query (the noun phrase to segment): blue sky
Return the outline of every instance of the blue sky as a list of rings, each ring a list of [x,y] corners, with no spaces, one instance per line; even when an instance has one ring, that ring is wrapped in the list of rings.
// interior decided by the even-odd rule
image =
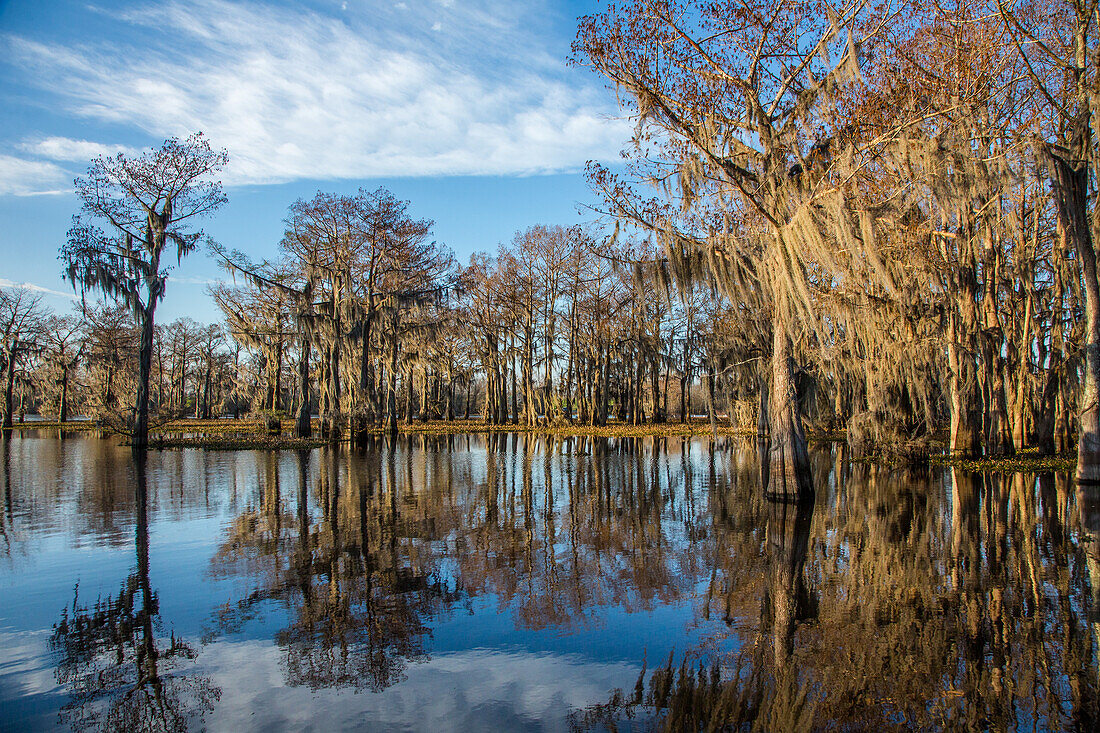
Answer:
[[[0,285],[23,284],[42,290],[53,308],[68,309],[72,290],[61,279],[57,250],[78,207],[71,185],[95,154],[140,150],[199,129],[232,157],[223,177],[230,202],[202,227],[219,242],[258,257],[274,255],[288,204],[319,190],[348,192],[383,185],[410,202],[412,214],[435,220],[434,236],[464,260],[475,250],[492,250],[532,223],[575,223],[592,217],[582,206],[596,202],[581,173],[585,160],[615,161],[630,132],[611,91],[589,71],[566,64],[578,16],[593,11],[597,3],[538,0],[316,0],[301,3],[248,0],[188,0],[156,2],[0,0]],[[226,277],[198,252],[177,268],[157,318],[163,323],[184,314],[206,322],[220,317],[202,291],[206,281]]]

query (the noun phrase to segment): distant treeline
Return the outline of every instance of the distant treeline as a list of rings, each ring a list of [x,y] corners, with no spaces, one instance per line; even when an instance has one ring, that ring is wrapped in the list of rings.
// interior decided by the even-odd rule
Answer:
[[[428,241],[429,223],[416,222],[420,234],[393,248],[390,233],[375,225],[377,250],[352,230],[365,231],[379,204],[403,212],[406,205],[382,190],[345,197],[325,195],[293,207],[323,221],[322,205],[362,215],[304,248],[303,222],[292,219],[278,263],[245,263],[217,249],[215,255],[238,267],[236,281],[209,286],[209,294],[225,314],[225,322],[205,325],[186,317],[154,328],[150,393],[153,413],[159,417],[286,416],[320,413],[323,433],[335,439],[401,421],[481,418],[492,424],[606,424],[609,418],[634,424],[685,420],[693,413],[755,428],[756,385],[745,380],[751,370],[729,363],[737,326],[727,303],[702,288],[686,293],[666,292],[639,279],[632,261],[655,256],[641,247],[595,239],[587,227],[536,226],[520,233],[494,256],[475,254],[464,268],[445,250]],[[114,422],[133,405],[138,377],[139,329],[124,306],[95,303],[78,304],[71,315],[56,316],[28,291],[8,290],[1,294],[7,313],[30,312],[21,326],[23,340],[36,346],[21,350],[13,380],[12,410],[18,419],[28,413],[64,421],[75,413]],[[302,268],[295,273],[295,251],[314,262],[341,262],[310,285],[310,313],[301,314]],[[313,265],[315,276],[329,268]]]

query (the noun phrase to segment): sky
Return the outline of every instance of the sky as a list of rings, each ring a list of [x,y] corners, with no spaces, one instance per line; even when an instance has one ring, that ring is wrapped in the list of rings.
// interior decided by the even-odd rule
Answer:
[[[178,0],[131,2],[115,0],[0,0],[0,287],[17,285],[41,292],[47,305],[64,312],[75,303],[72,287],[62,280],[57,252],[79,207],[72,185],[95,155],[139,152],[199,130],[231,157],[222,177],[229,203],[201,224],[203,231],[230,249],[240,249],[256,259],[275,256],[288,205],[319,191],[351,193],[383,186],[410,203],[410,215],[434,220],[433,237],[466,262],[474,251],[493,251],[529,225],[588,222],[598,201],[582,175],[586,160],[615,163],[631,132],[612,90],[591,71],[567,63],[578,16],[597,10],[597,1],[509,0]],[[199,250],[173,270],[158,322],[188,316],[207,323],[221,318],[204,291],[210,281],[229,277]]]

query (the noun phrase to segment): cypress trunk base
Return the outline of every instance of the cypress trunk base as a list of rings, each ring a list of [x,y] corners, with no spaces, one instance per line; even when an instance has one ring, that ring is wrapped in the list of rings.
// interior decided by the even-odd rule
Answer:
[[[1082,440],[1079,448],[1076,475],[1076,483],[1086,485],[1100,485],[1100,446],[1087,446],[1086,441]]]
[[[370,416],[359,415],[351,417],[350,424],[351,438],[356,445],[366,445],[373,436],[373,429],[378,420]]]

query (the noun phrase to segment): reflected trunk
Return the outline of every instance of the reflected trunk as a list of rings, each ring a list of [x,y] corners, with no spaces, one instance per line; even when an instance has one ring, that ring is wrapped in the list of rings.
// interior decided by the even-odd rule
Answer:
[[[813,509],[810,502],[769,502],[767,532],[769,559],[769,580],[765,603],[771,621],[773,662],[777,671],[786,668],[792,649],[796,621],[807,618],[815,604],[808,594],[803,575],[803,569],[806,559]]]

